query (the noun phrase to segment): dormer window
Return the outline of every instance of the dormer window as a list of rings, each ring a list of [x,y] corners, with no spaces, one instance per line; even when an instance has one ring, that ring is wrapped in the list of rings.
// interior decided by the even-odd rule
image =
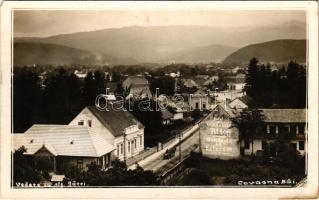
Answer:
[[[70,143],[70,144],[74,144],[74,140],[73,139]]]
[[[30,143],[33,143],[34,140],[32,139],[31,138]]]
[[[78,124],[79,126],[83,126],[84,125],[84,121],[82,120],[78,122]]]

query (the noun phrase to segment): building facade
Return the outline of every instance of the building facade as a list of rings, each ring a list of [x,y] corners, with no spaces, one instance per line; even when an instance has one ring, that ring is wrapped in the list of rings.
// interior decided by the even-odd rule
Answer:
[[[106,111],[102,111],[93,106],[88,106],[83,109],[68,125],[75,126],[85,126],[94,132],[100,133],[103,138],[115,147],[114,155],[123,161],[138,154],[144,150],[144,127],[130,112],[121,110],[114,110],[110,109]]]
[[[209,95],[209,94],[204,91],[200,89],[194,93],[189,96],[189,100],[188,102],[192,110],[193,110],[197,109],[202,111],[205,110],[210,110],[213,103],[213,97]]]
[[[307,130],[306,113],[306,109],[261,109],[262,113],[265,117],[264,124],[259,130],[252,142],[247,141],[243,140],[241,146],[245,155],[249,155],[253,154],[255,155],[259,153],[261,154],[275,142],[281,139],[288,141],[290,146],[296,150],[302,155],[304,155],[306,151],[306,140]],[[270,150],[274,152],[276,150]]]

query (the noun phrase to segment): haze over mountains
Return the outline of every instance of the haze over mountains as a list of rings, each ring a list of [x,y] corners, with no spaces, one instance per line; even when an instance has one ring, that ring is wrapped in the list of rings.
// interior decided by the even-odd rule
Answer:
[[[15,46],[20,47],[19,51],[14,51],[14,61],[15,65],[23,62],[29,56],[21,54],[27,53],[30,43],[41,43],[60,45],[73,48],[79,51],[85,51],[92,55],[92,64],[99,64],[104,63],[111,64],[125,64],[169,62],[201,63],[212,62],[219,62],[238,49],[247,45],[282,39],[306,39],[306,24],[298,21],[290,21],[284,24],[276,26],[245,27],[241,28],[223,28],[200,26],[157,26],[147,27],[135,26],[120,28],[109,29],[60,35],[43,38],[14,38]],[[28,42],[29,46],[21,49],[21,42]],[[75,60],[69,59],[73,62],[81,62],[81,60]],[[47,62],[54,59],[48,57]],[[100,59],[93,59],[94,55]],[[41,56],[50,56],[50,54],[44,55]],[[41,53],[38,51],[33,54]],[[39,44],[35,44],[38,48]],[[56,56],[55,59],[60,59]],[[297,48],[294,50],[301,50]]]

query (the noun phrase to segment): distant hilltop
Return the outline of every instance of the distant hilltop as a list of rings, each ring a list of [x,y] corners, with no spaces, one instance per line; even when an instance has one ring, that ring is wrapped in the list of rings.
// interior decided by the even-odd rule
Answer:
[[[223,63],[248,63],[250,59],[255,57],[261,62],[267,62],[286,63],[290,61],[295,61],[303,63],[306,62],[306,40],[291,40],[285,39],[287,40],[277,40],[261,43],[249,45],[239,49],[224,59]]]

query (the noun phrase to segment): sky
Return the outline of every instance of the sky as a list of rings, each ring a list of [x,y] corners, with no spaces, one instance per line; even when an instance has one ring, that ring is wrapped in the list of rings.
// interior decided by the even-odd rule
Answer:
[[[57,11],[39,10],[16,10],[14,13],[14,37],[45,37],[54,35],[97,30],[109,28],[118,28],[132,26],[157,26],[180,25],[210,26],[227,28],[240,27],[251,27],[269,25],[278,25],[293,20],[304,22],[306,21],[306,15],[305,11],[137,11],[95,11],[91,10],[87,11],[65,11],[61,10]]]

